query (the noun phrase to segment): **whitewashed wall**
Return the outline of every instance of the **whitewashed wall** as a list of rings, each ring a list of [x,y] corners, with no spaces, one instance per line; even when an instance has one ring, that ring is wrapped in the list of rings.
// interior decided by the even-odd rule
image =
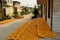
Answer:
[[[14,13],[13,7],[6,7],[6,15],[13,16],[13,11]]]

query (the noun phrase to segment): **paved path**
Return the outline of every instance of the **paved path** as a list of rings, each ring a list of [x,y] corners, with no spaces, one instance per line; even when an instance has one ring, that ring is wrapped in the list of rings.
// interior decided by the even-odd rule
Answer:
[[[31,15],[27,15],[29,16],[25,15],[24,18],[20,19],[16,19],[15,21],[8,23],[1,25],[0,26],[0,40],[7,40],[8,33],[9,34],[12,32],[21,25],[25,22],[30,20],[31,19]]]

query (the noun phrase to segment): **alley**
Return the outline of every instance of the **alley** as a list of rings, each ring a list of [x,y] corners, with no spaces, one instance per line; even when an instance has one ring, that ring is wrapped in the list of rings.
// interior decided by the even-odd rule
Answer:
[[[31,14],[27,15],[24,15],[24,18],[20,19],[16,19],[15,21],[8,23],[1,25],[0,26],[0,40],[7,40],[7,36],[17,28],[25,22],[30,20],[31,18]]]
[[[25,15],[24,18],[20,19],[16,19],[16,20],[9,23],[8,23],[1,25],[0,26],[0,40],[7,40],[7,36],[14,31],[20,26],[27,21],[31,20],[31,16],[32,16],[30,13],[29,15]],[[59,40],[60,38],[60,34],[58,32],[58,37],[56,39],[46,38],[40,38],[40,40]]]

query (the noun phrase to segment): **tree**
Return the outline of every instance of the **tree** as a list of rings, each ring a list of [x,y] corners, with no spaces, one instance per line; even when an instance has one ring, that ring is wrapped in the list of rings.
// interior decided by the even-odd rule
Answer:
[[[14,9],[13,15],[14,13],[13,17],[15,18],[18,17],[18,13],[17,10]]]
[[[39,15],[38,8],[36,8],[36,5],[33,12],[34,16],[31,18],[33,19],[38,17]]]
[[[20,11],[21,15],[23,15],[29,14],[29,8],[28,7],[24,7],[22,11],[21,13]]]

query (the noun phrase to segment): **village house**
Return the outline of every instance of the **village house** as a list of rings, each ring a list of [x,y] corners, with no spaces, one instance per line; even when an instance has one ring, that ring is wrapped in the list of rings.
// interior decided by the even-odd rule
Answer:
[[[13,0],[6,0],[7,4],[6,5],[6,15],[9,15],[11,18],[13,15],[13,10],[14,12],[13,7]]]
[[[21,9],[20,2],[19,1],[13,1],[13,5],[14,9],[18,12],[19,16],[22,14],[19,13],[23,11]]]

